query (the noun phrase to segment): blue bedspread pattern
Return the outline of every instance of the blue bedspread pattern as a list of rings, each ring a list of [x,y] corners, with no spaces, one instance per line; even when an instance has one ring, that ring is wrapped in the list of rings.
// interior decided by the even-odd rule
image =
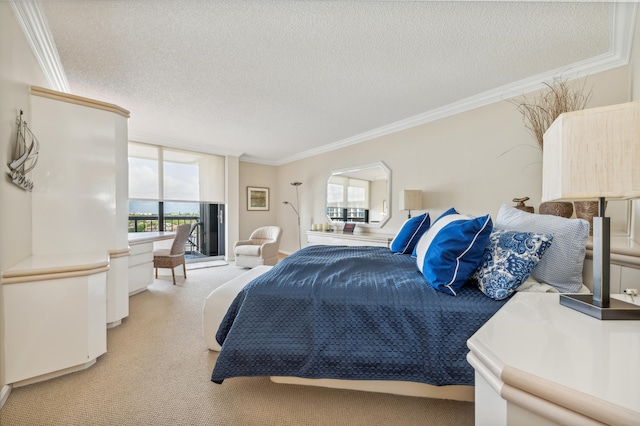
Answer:
[[[389,249],[380,247],[310,246],[290,255],[269,271],[251,282],[240,292],[230,307],[215,337],[222,347],[211,377],[212,382],[221,383],[226,378],[241,376],[292,376],[306,378],[320,378],[411,381],[437,385],[474,385],[474,371],[466,361],[466,340],[505,303],[487,298],[476,288],[468,285],[455,297],[437,291],[427,283],[410,255],[392,254]]]

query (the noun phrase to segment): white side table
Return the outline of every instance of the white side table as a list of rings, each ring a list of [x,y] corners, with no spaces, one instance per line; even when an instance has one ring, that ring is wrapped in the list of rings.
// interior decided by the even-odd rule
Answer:
[[[636,367],[640,355],[640,321],[601,321],[560,305],[557,294],[518,293],[468,340],[469,353],[467,359],[475,369],[476,425],[518,425],[595,424],[638,425],[640,421],[640,369]]]

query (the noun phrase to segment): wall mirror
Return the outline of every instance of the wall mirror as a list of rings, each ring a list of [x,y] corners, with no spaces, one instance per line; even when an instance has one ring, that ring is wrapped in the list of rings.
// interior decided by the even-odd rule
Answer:
[[[342,224],[346,222],[355,222],[360,226],[381,227],[390,219],[391,193],[391,171],[382,161],[333,171],[327,180],[326,195],[326,215],[331,224]]]

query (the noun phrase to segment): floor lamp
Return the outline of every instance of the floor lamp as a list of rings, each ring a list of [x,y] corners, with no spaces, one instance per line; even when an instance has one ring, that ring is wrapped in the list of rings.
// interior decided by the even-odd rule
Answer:
[[[560,294],[560,304],[602,320],[640,320],[640,306],[610,298],[610,218],[605,217],[605,199],[629,199],[640,198],[640,111],[640,101],[561,114],[548,129],[544,136],[543,155],[543,178],[542,201],[598,199],[599,215],[593,219],[593,294]]]
[[[294,207],[291,203],[287,201],[283,201],[283,204],[288,205],[292,208],[295,213],[297,217],[298,242],[299,248],[300,250],[301,248],[301,233],[300,228],[301,226],[299,210],[299,198],[298,187],[303,184],[301,183],[303,182],[295,182],[289,183],[296,188],[296,206]]]

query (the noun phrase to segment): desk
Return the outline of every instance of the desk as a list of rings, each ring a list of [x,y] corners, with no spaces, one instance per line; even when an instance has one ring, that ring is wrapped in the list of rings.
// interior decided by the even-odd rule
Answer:
[[[171,239],[175,238],[175,232],[140,232],[128,234],[129,245],[131,250],[129,258],[129,296],[140,292],[146,290],[147,286],[153,283],[153,258],[154,242]]]
[[[518,293],[468,340],[469,353],[467,359],[475,370],[476,425],[511,425],[596,424],[637,425],[640,419],[640,369],[636,366],[640,355],[640,321],[601,321],[560,305],[556,294]]]

